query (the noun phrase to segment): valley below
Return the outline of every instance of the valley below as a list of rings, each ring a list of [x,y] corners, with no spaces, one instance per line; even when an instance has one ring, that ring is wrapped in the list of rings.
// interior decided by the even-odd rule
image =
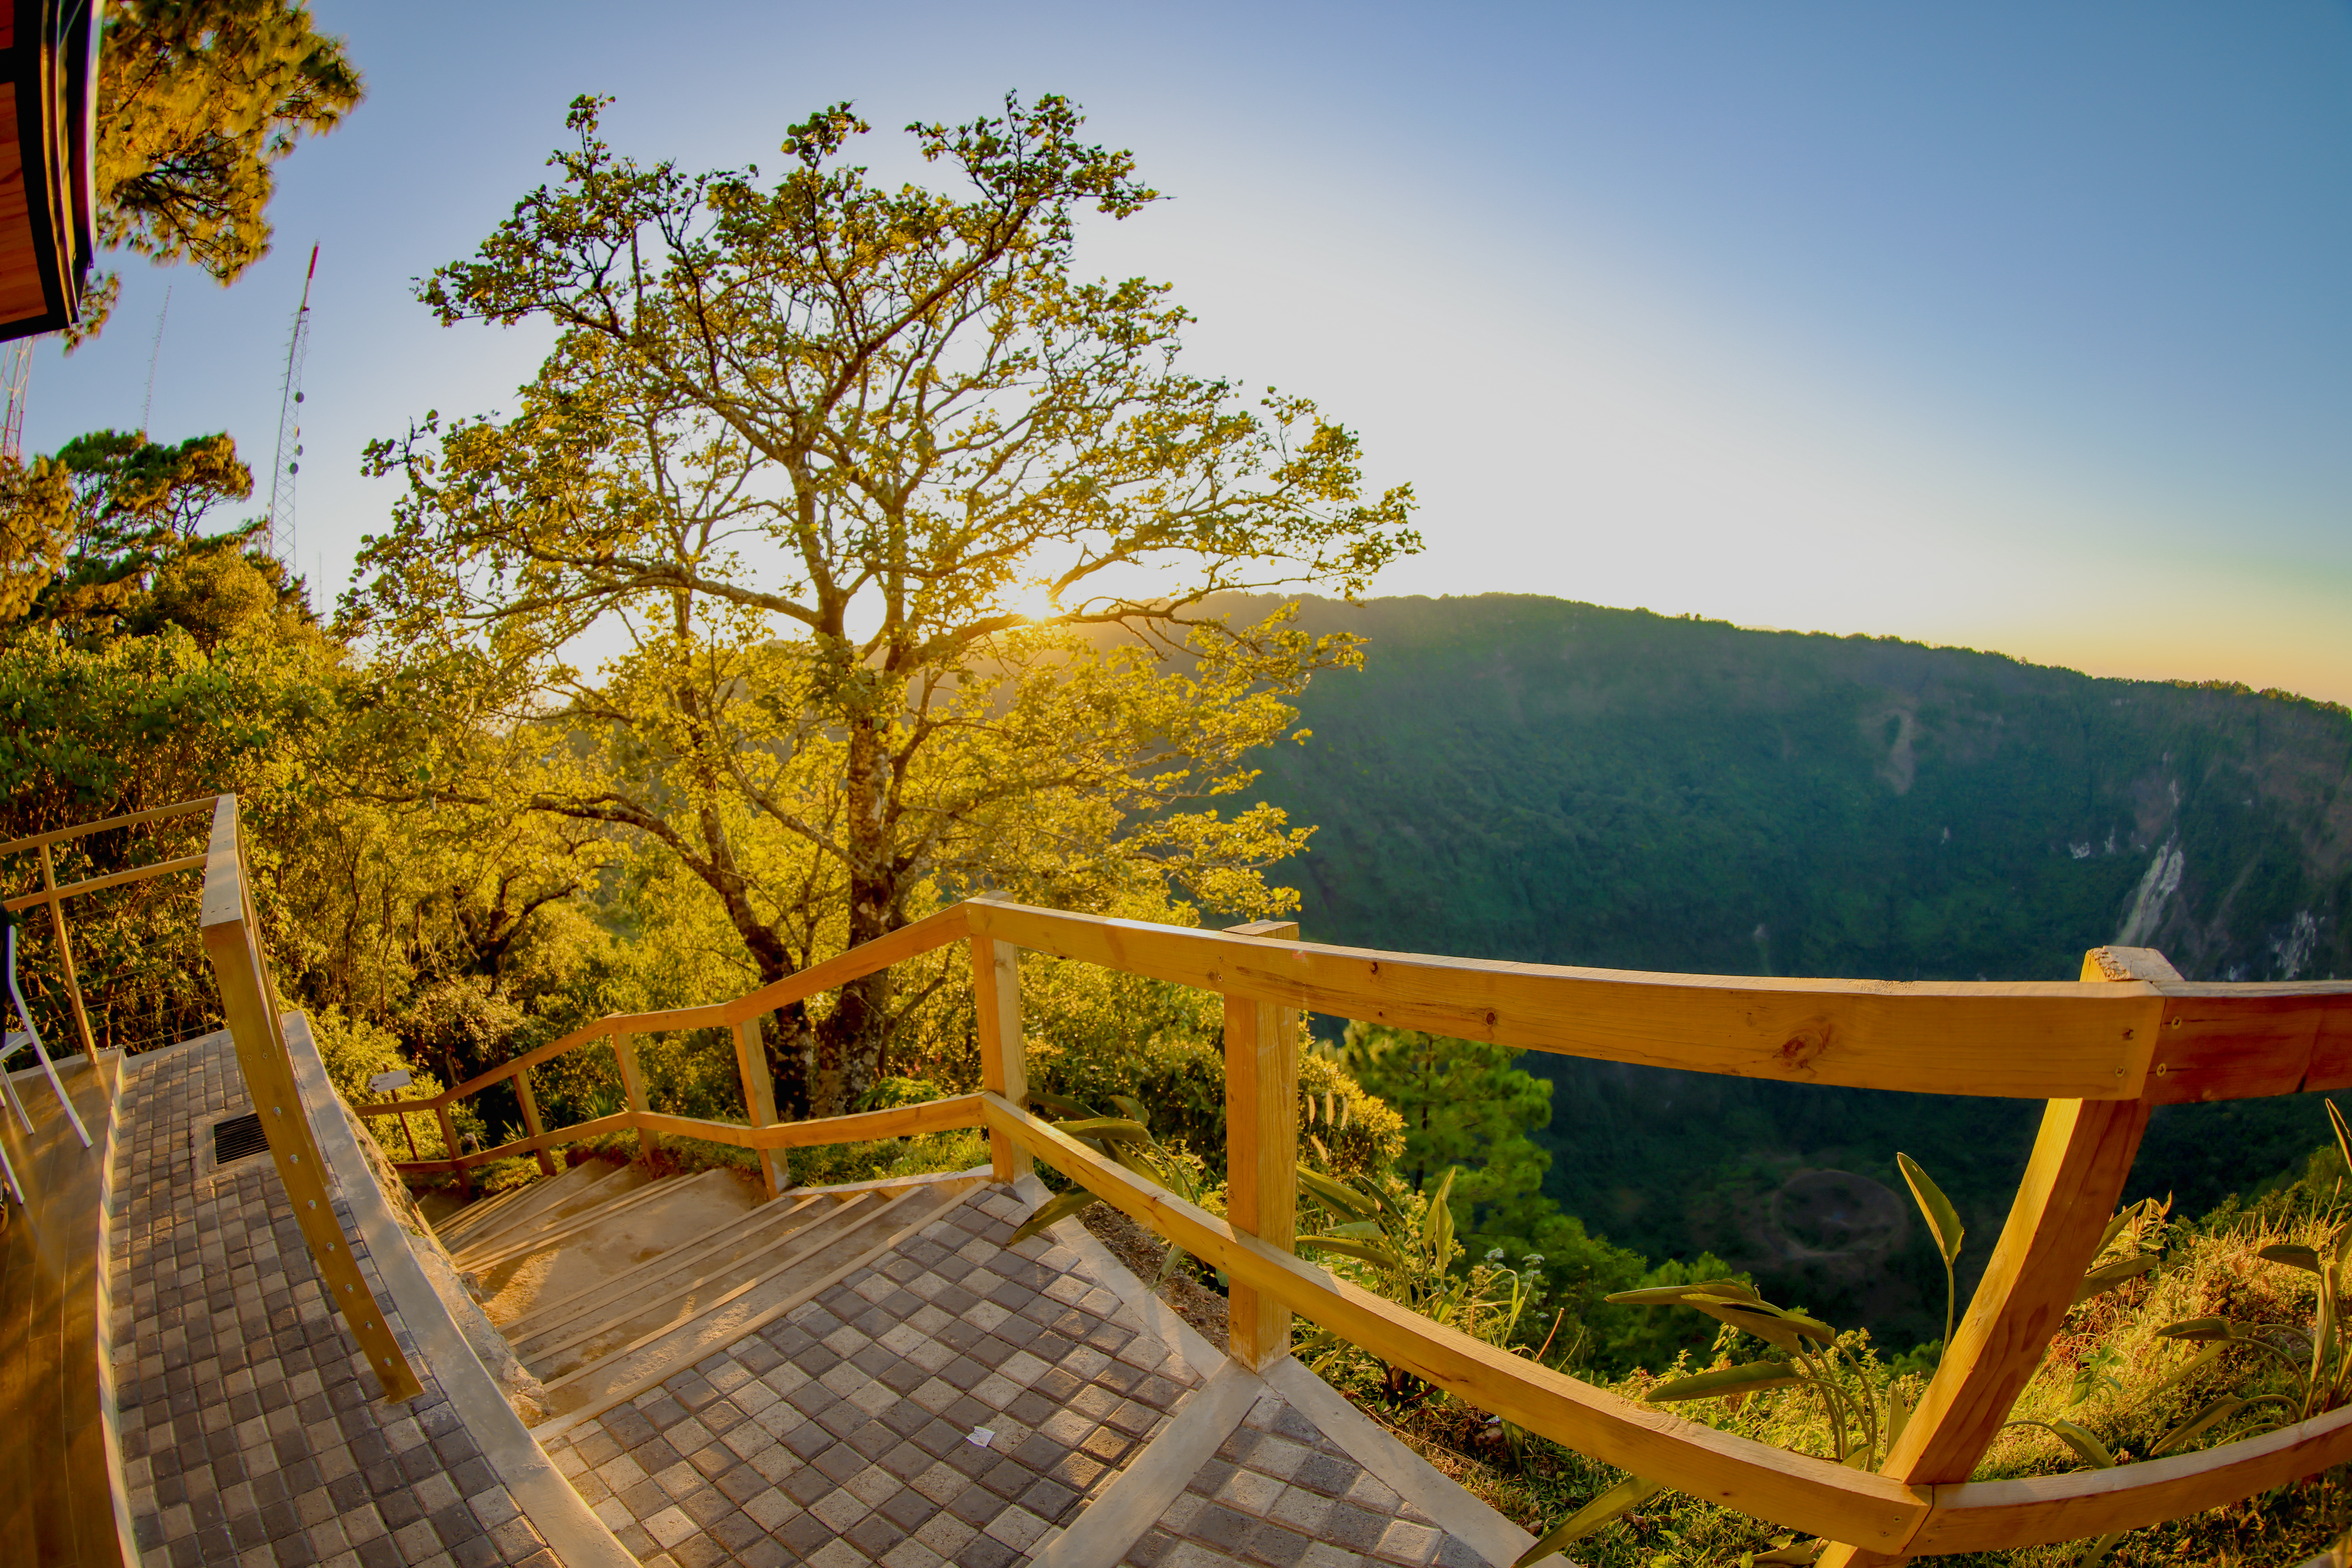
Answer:
[[[1300,625],[1366,638],[1364,669],[1323,677],[1298,700],[1307,741],[1267,752],[1259,795],[1318,829],[1307,856],[1286,867],[1311,941],[1623,969],[1916,980],[2074,979],[2088,947],[2154,946],[2192,980],[2299,980],[2352,973],[2352,717],[2335,706],[2238,688],[2096,679],[1985,653],[1873,638],[1772,632],[1526,595],[1306,603]],[[1530,1055],[1519,1065],[1554,1083],[1546,1193],[1593,1231],[1656,1259],[1709,1251],[1757,1275],[1767,1294],[1872,1330],[1895,1350],[1941,1332],[1943,1273],[1894,1164],[1898,1150],[1920,1162],[1948,1192],[1967,1226],[1963,1289],[1989,1258],[2041,1113],[2036,1103],[1816,1089]],[[2324,1108],[2309,1096],[2160,1110],[2145,1140],[2126,1198],[2169,1196],[2189,1215],[2275,1176],[2327,1138]]]

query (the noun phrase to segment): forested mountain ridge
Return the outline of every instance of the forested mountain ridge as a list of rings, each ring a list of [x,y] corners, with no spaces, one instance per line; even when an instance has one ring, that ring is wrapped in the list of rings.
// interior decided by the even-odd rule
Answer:
[[[2096,679],[1990,654],[1874,638],[1764,631],[1528,595],[1305,603],[1303,627],[1365,637],[1364,669],[1320,677],[1297,701],[1307,740],[1263,753],[1259,795],[1317,829],[1307,854],[1286,866],[1310,940],[1411,951],[1647,970],[1914,979],[2074,979],[2086,948],[2116,942],[2159,948],[2191,979],[2274,980],[2352,974],[2352,715],[2327,704],[2242,689]],[[1823,1310],[1860,1315],[1898,1345],[1935,1332],[1942,1276],[1893,1166],[1898,1149],[1927,1163],[1969,1222],[1964,1284],[1983,1266],[2022,1166],[2039,1107],[2020,1102],[1831,1090],[1529,1055],[1520,1064],[1555,1083],[1547,1190],[1569,1214],[1654,1258],[1712,1250]],[[2320,1107],[2296,1099],[2167,1110],[2150,1128],[2130,1195],[2175,1194],[2189,1214],[2274,1173],[2326,1136]]]
[[[1534,596],[1306,603],[1306,629],[1352,629],[1368,638],[1363,671],[1319,679],[1297,703],[1310,739],[1265,756],[1262,795],[1318,829],[1308,856],[1294,867],[1312,934],[1326,941],[1615,967],[1913,979],[2074,978],[2084,948],[2111,941],[2159,947],[2191,978],[2264,980],[2352,973],[2352,714],[2275,693],[2092,678],[1989,654],[1882,639],[1761,631]]]

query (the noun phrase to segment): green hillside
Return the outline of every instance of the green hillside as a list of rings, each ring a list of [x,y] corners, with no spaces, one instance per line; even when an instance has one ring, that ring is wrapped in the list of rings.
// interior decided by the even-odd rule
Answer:
[[[1309,856],[1288,868],[1312,939],[1421,951],[1641,969],[1915,979],[2073,979],[2087,947],[2115,941],[2159,948],[2190,978],[2284,979],[2352,974],[2352,717],[2333,706],[2250,691],[2095,679],[1993,655],[1879,639],[1767,632],[1527,595],[1308,604],[1309,629],[1349,628],[1369,639],[1364,670],[1319,681],[1300,702],[1312,738],[1267,757],[1262,794],[1318,829]],[[1655,1256],[1712,1248],[1871,1316],[1889,1338],[1917,1331],[1942,1281],[1916,1225],[1893,1233],[1869,1191],[1790,1177],[1828,1167],[1894,1186],[1897,1148],[1926,1163],[1959,1201],[1979,1265],[1998,1228],[2038,1110],[2010,1103],[1820,1090],[1529,1056],[1556,1083],[1550,1192],[1594,1228]],[[2151,1131],[2133,1186],[2198,1210],[2294,1161],[2326,1133],[2317,1103],[2289,1100],[2166,1112]]]

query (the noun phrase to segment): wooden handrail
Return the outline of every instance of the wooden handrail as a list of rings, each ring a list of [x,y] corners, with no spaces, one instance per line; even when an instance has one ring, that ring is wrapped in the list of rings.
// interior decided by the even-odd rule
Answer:
[[[1546,1052],[1726,1075],[1915,1092],[2095,1100],[2244,1098],[2352,1086],[2352,981],[2232,986],[2146,982],[1916,983],[1668,974],[1439,957],[1286,942],[979,900],[966,905],[972,931],[1020,947],[1253,1000]]]
[[[215,808],[221,795],[208,795],[159,807],[155,807],[0,843],[0,856],[73,839],[112,828]]]
[[[630,1131],[655,1132],[761,1152],[877,1141],[983,1125],[980,1097],[965,1095],[885,1110],[834,1117],[755,1126],[646,1111],[623,1111],[512,1141],[491,1148],[442,1159],[394,1161],[394,1169],[405,1173],[460,1172],[502,1159],[537,1154],[571,1143]],[[421,1101],[402,1106],[352,1107],[362,1116],[390,1114],[396,1109],[415,1110]]]
[[[962,939],[971,945],[984,1092],[891,1111],[751,1128],[634,1110],[477,1152],[400,1168],[454,1171],[613,1131],[670,1133],[766,1152],[984,1124],[1001,1179],[1040,1159],[1227,1274],[1251,1313],[1249,1356],[1280,1354],[1281,1314],[1296,1312],[1487,1410],[1613,1464],[1737,1510],[1837,1541],[1824,1564],[1889,1564],[1913,1555],[2034,1543],[2132,1527],[2226,1502],[2352,1458],[2352,1410],[2201,1453],[2111,1470],[2015,1482],[1943,1481],[1969,1471],[2063,1315],[2153,1105],[2352,1086],[2352,983],[2195,984],[2146,950],[2095,949],[2074,983],[1894,983],[1649,973],[1405,954],[1301,942],[1286,928],[1244,927],[1223,932],[1045,910],[991,898],[971,900],[732,1001],[604,1019],[432,1098],[356,1108],[366,1116],[430,1109],[446,1121],[448,1104],[570,1049],[647,1030],[730,1026]],[[1288,1032],[1283,1013],[1297,1008],[1585,1058],[1785,1081],[2049,1100],[2042,1144],[1968,1318],[1885,1474],[1869,1474],[1755,1443],[1630,1402],[1431,1322],[1291,1256],[1271,1202],[1257,1203],[1256,1228],[1206,1215],[1026,1112],[1017,960],[1022,950],[1222,993],[1227,1003],[1228,1096],[1240,1085],[1228,1156],[1263,1184],[1281,1140],[1265,1133]]]
[[[208,845],[200,922],[204,945],[215,972],[225,1016],[244,1081],[325,1293],[369,1360],[385,1398],[404,1401],[420,1394],[421,1385],[349,1247],[335,1212],[321,1155],[298,1090],[276,994],[264,954],[245,863],[236,795],[217,796]]]
[[[72,882],[6,900],[4,907],[13,912],[42,905],[56,905],[72,898],[110,888],[126,885],[174,872],[204,869],[207,863],[206,856],[201,853]]]
[[[959,903],[888,935],[731,1000],[648,1013],[606,1016],[431,1097],[385,1102],[356,1110],[367,1115],[438,1110],[570,1051],[614,1035],[733,1026],[964,937],[964,906]]]

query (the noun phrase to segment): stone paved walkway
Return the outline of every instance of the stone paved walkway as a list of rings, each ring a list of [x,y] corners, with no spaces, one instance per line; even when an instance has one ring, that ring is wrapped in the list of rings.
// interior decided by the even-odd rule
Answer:
[[[459,1425],[397,1313],[385,1314],[424,1384],[424,1394],[402,1406],[378,1404],[365,1362],[331,1311],[268,1153],[212,1169],[210,1126],[224,1116],[251,1110],[226,1034],[128,1059],[122,1090],[111,1259],[117,1421],[143,1568],[217,1563],[355,1568],[561,1567]],[[380,1301],[387,1300],[365,1247],[339,1201],[346,1236]]]
[[[1242,1562],[1281,1568],[1352,1568],[1370,1564],[1484,1568],[1485,1559],[1449,1536],[1276,1395],[1260,1398],[1244,1420],[1125,1560],[1134,1568],[1195,1568]]]
[[[754,1335],[549,1444],[549,1454],[646,1568],[768,1567],[803,1562],[819,1568],[1005,1568],[1045,1548],[1139,1457],[1202,1380],[1163,1318],[1157,1331],[1131,1300],[1144,1292],[1096,1246],[1091,1264],[1053,1233],[1007,1247],[1028,1205],[1002,1186],[982,1186],[892,1252]],[[1484,1560],[1452,1540],[1275,1395],[1265,1396],[1128,1556],[1136,1568],[1198,1568],[1236,1563],[1319,1568],[1469,1568]]]

